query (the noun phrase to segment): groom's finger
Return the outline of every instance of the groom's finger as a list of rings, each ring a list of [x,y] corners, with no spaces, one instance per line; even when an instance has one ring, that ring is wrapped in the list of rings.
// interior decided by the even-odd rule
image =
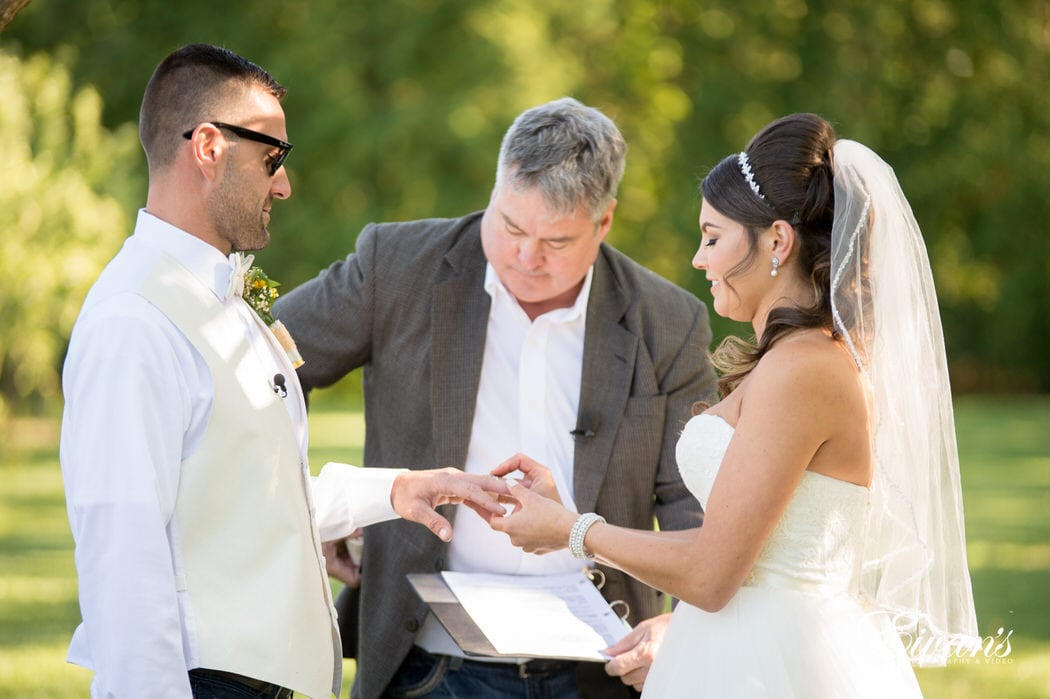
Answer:
[[[502,480],[483,475],[467,474],[455,469],[448,468],[427,474],[431,477],[423,481],[421,496],[426,499],[431,508],[447,503],[455,504],[469,502],[480,508],[495,514],[502,514],[503,510],[498,501],[500,496],[510,493]]]
[[[464,504],[469,504],[474,509],[479,508],[496,515],[503,514],[504,509],[500,504],[500,495],[484,490],[476,486],[468,486],[456,492],[458,499]]]
[[[438,538],[447,543],[452,539],[452,527],[450,522],[439,514],[435,513],[436,516],[431,519],[427,526]]]
[[[500,517],[500,515],[495,514],[486,509],[480,508],[470,501],[465,501],[463,505],[471,509],[481,518],[491,525],[492,522]]]

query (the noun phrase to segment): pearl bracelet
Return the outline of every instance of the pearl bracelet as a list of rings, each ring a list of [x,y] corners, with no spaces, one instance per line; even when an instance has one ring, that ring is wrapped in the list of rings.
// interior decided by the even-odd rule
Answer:
[[[591,526],[598,522],[605,523],[605,518],[595,513],[591,512],[582,514],[578,517],[571,530],[568,544],[569,550],[574,557],[578,559],[592,559],[595,557],[584,549],[584,541],[586,534]]]

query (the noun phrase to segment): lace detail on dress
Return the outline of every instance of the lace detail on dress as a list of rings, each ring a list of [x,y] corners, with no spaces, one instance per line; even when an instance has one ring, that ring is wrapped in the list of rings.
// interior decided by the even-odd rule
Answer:
[[[868,488],[806,470],[785,512],[758,558],[744,585],[770,587],[845,593],[855,591],[859,573],[861,548],[869,503]],[[686,424],[677,446],[677,458],[683,481],[705,508],[721,462],[733,434],[733,428],[717,416],[702,413]]]
[[[683,481],[695,497],[699,500],[702,507],[706,509],[712,486],[719,467],[733,434],[733,428],[720,417],[705,413],[693,417],[686,425],[676,446],[676,458]]]

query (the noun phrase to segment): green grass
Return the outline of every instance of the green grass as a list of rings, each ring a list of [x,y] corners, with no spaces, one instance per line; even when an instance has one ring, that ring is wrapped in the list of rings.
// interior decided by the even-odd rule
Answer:
[[[1050,699],[1050,484],[1050,397],[1025,399],[960,399],[957,403],[957,426],[962,462],[969,554],[981,635],[1010,634],[1010,654],[994,661],[957,662],[944,669],[919,670],[920,683],[928,699],[995,697]],[[72,544],[66,517],[57,454],[58,426],[56,420],[14,420],[4,428],[0,445],[0,607],[0,697],[61,699],[86,696],[91,673],[63,662],[69,637],[79,618]],[[338,398],[321,394],[311,407],[311,461],[315,470],[328,460],[360,462],[364,423],[358,410],[345,408]],[[347,696],[354,665],[347,661],[343,697]]]
[[[927,698],[1004,697],[1032,699],[1050,697],[1050,518],[1046,517],[1050,503],[1050,398],[1043,397],[1024,399],[958,399],[956,406],[956,423],[961,459],[968,551],[980,633],[984,637],[1010,634],[1010,655],[996,660],[977,660],[919,672],[920,683]]]

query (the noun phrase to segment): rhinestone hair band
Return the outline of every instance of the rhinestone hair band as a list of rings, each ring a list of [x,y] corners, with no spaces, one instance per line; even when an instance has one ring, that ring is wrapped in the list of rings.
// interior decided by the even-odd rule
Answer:
[[[760,198],[765,200],[764,196],[761,192],[759,186],[756,181],[746,151],[739,152],[737,159],[740,169],[746,181],[753,192]]]

